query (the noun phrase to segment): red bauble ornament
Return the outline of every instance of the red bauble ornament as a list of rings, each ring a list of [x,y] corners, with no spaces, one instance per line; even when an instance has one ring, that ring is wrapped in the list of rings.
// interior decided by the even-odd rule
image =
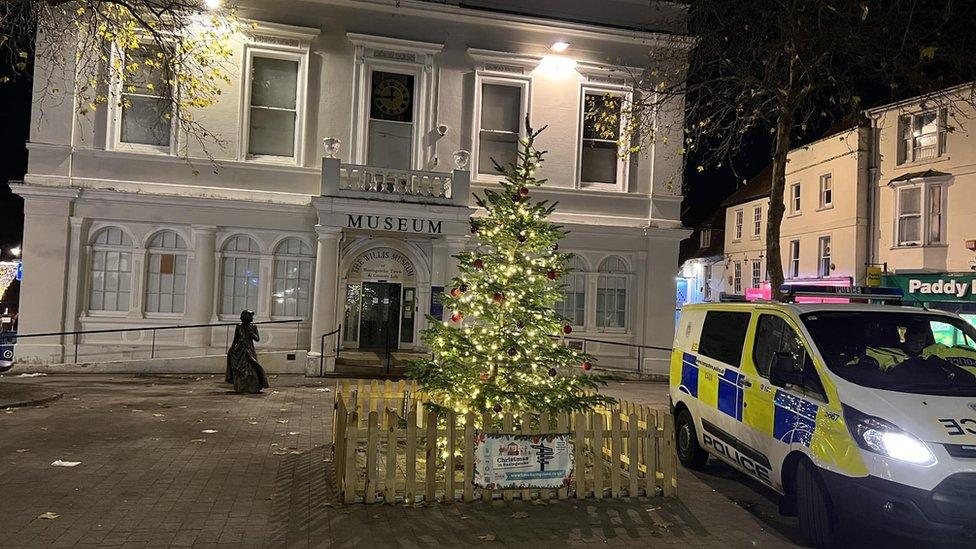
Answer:
[[[507,352],[509,356],[514,356],[517,354],[517,350],[513,347],[510,347]]]
[[[451,320],[456,323],[460,322],[463,316],[459,313],[455,313],[451,316]]]
[[[520,234],[517,238],[518,242],[523,243],[527,240],[527,237],[524,235]]]
[[[581,364],[581,368],[586,371],[587,371],[591,370],[592,366],[592,365],[589,361],[585,361]]]
[[[529,195],[529,188],[523,186],[518,190],[518,194],[524,197]]]
[[[557,374],[557,370],[554,368],[550,368],[548,371],[548,375],[551,377],[555,377]]]
[[[501,405],[500,404],[496,404],[493,408],[493,411],[496,413],[500,413],[503,409]]]
[[[487,373],[481,373],[479,377],[482,382],[485,382],[489,380],[489,374]]]
[[[564,325],[562,329],[563,333],[568,335],[568,334],[572,333],[573,330],[571,326],[569,325]]]
[[[474,260],[473,265],[476,269],[481,269],[484,267],[484,263],[482,259],[478,259]]]
[[[546,275],[546,277],[550,280],[554,280],[558,277],[558,273],[554,270],[549,270]]]
[[[512,198],[513,202],[517,202],[516,203],[520,201],[522,197],[518,194],[516,194],[512,196]]]
[[[456,298],[460,296],[461,292],[459,288],[453,288],[450,293],[451,296]]]
[[[504,300],[504,295],[498,292],[495,292],[492,298],[494,302],[498,303]]]
[[[466,284],[461,284],[458,288],[460,292],[466,292],[468,288]]]

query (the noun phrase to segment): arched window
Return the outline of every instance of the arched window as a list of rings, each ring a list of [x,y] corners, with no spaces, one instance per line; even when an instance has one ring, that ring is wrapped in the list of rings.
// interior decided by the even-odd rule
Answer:
[[[579,256],[573,256],[566,264],[567,272],[563,278],[564,287],[562,294],[562,300],[556,303],[556,312],[566,318],[574,326],[583,326],[585,321],[585,307],[586,273],[587,269],[585,262]]]
[[[130,302],[131,280],[131,257],[132,241],[126,233],[117,227],[107,227],[97,232],[92,242],[92,254],[89,301],[89,311],[128,311]]]
[[[186,245],[182,237],[172,230],[164,230],[155,234],[149,241],[146,298],[145,311],[151,313],[183,313],[185,304],[187,262]]]
[[[225,315],[236,315],[245,309],[256,310],[260,279],[260,249],[256,241],[247,235],[236,235],[227,240],[223,248],[222,271],[222,292],[220,314]]]
[[[272,315],[278,317],[308,317],[309,307],[312,264],[312,251],[310,246],[299,238],[291,237],[282,241],[275,250],[273,287],[272,294]]]
[[[620,258],[613,255],[604,259],[598,267],[597,304],[597,327],[605,329],[624,329],[626,325],[627,275],[626,263]]]

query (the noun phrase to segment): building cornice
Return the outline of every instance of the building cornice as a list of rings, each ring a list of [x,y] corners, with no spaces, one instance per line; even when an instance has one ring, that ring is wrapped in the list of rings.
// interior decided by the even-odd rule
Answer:
[[[318,0],[319,3],[354,8],[422,17],[529,31],[548,31],[559,30],[561,34],[570,37],[586,38],[624,43],[642,42],[646,45],[682,45],[689,48],[694,44],[691,37],[655,32],[633,30],[583,23],[578,23],[500,12],[492,12],[487,17],[485,11],[446,4],[440,4],[416,0]]]

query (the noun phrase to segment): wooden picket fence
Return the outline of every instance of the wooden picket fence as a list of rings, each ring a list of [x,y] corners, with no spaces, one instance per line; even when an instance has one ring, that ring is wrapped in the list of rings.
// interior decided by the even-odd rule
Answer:
[[[344,502],[385,503],[445,500],[537,499],[591,498],[646,496],[677,497],[677,461],[674,449],[674,421],[669,411],[622,401],[611,409],[553,415],[542,413],[503,414],[500,430],[488,414],[438,414],[423,407],[424,395],[414,381],[386,382],[360,380],[356,384],[344,379],[336,389],[333,429],[333,459],[338,489]],[[473,486],[475,431],[489,425],[487,432],[513,434],[569,433],[573,441],[575,469],[571,486],[555,489],[486,490]]]

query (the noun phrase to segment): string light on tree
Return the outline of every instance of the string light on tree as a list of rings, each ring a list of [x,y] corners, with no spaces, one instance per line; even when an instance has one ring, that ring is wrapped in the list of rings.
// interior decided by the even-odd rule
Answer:
[[[422,337],[432,352],[432,358],[412,363],[410,375],[419,381],[435,406],[456,411],[501,412],[586,410],[615,400],[593,391],[606,381],[606,376],[579,372],[592,368],[592,357],[561,344],[559,338],[572,332],[571,324],[553,310],[564,286],[561,280],[571,254],[559,253],[557,241],[568,233],[548,220],[556,204],[532,199],[530,189],[546,183],[534,175],[546,152],[534,148],[539,132],[531,129],[526,118],[526,137],[520,139],[516,163],[495,167],[505,178],[498,190],[488,189],[475,199],[487,215],[471,221],[471,232],[478,238],[478,249],[457,254],[459,276],[450,282],[452,290],[443,296],[444,306],[453,312],[450,323],[432,319]],[[573,375],[558,375],[561,370]]]

